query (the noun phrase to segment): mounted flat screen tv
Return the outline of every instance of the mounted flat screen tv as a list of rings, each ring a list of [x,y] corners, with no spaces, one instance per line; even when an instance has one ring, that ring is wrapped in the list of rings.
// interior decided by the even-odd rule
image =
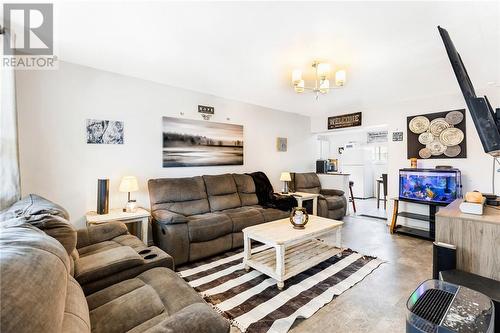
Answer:
[[[459,170],[455,169],[399,169],[399,200],[422,203],[432,205],[447,205],[456,199],[461,197],[461,175]]]
[[[443,41],[445,47],[451,64],[463,95],[466,103],[471,115],[485,152],[496,158],[500,157],[500,109],[494,111],[486,96],[482,97],[477,97],[471,80],[463,63],[460,55],[457,51],[448,33],[445,29],[438,27],[439,32]]]

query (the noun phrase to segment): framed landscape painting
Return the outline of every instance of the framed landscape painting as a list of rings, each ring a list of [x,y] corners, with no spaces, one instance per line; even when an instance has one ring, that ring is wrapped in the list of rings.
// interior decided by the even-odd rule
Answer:
[[[185,167],[208,166],[235,165],[243,165],[243,126],[231,124],[167,117],[163,117],[163,167]]]

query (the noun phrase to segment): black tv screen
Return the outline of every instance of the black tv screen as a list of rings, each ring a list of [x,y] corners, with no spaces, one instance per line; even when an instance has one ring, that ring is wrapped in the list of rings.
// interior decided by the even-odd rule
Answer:
[[[446,49],[448,57],[471,115],[485,152],[495,157],[500,157],[500,124],[499,113],[495,114],[493,109],[486,96],[477,98],[474,88],[461,57],[454,45],[450,37],[448,31],[438,26],[438,29]]]

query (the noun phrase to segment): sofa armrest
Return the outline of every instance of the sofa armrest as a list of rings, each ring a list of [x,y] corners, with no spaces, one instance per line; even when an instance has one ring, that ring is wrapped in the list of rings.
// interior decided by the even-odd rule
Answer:
[[[148,329],[148,333],[170,333],[168,332],[185,333],[197,332],[202,333],[229,333],[230,329],[229,321],[209,307],[206,303],[196,303],[188,306],[166,318],[166,319],[154,326]]]
[[[138,254],[135,250],[128,246],[120,246],[122,247],[113,248],[82,257],[75,261],[75,270],[74,278],[82,285],[97,280],[101,279],[107,276],[112,275],[130,268],[143,264],[144,260],[142,256]]]
[[[186,216],[163,209],[159,209],[152,212],[152,216],[155,220],[156,221],[161,224],[175,224],[186,223],[189,221],[187,217]]]
[[[344,191],[335,189],[322,189],[320,192],[321,195],[330,196],[342,196],[346,193]]]
[[[125,224],[121,222],[115,221],[111,222],[93,225],[89,225],[88,227],[77,230],[77,249],[94,244],[105,241],[110,240],[116,237],[123,235],[128,234],[128,230]]]

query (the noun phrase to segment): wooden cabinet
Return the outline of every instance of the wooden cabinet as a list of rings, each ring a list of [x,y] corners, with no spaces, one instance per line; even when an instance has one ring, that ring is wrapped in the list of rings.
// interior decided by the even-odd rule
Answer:
[[[500,280],[500,210],[490,207],[485,207],[483,215],[479,215],[465,214],[460,211],[459,206],[462,200],[458,199],[446,207],[440,209],[436,216],[436,241],[451,244],[457,246],[457,269],[476,274],[493,279]]]

